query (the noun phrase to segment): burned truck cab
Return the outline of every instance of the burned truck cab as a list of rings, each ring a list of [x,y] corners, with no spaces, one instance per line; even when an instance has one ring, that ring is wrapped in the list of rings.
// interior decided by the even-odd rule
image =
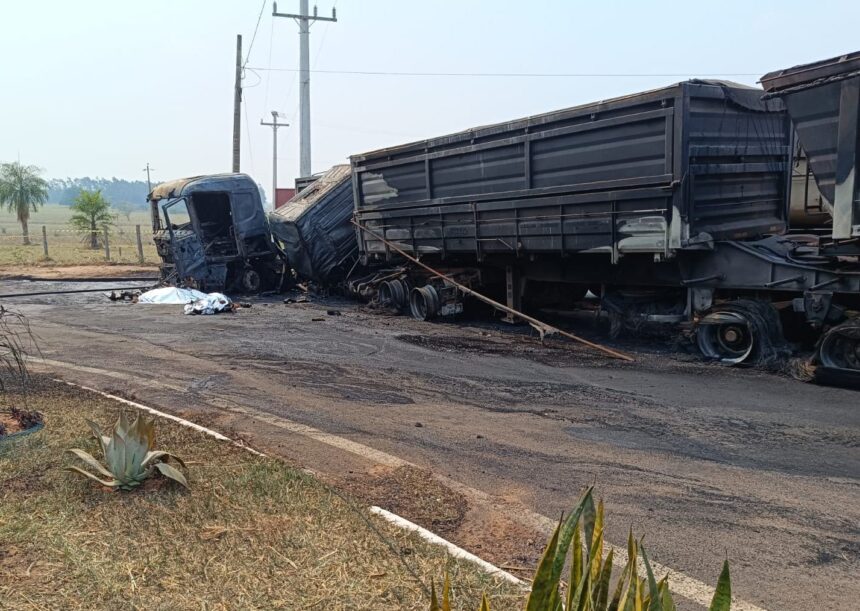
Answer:
[[[246,174],[218,174],[179,179],[157,185],[148,196],[152,221],[153,236],[161,262],[162,281],[206,291],[240,291],[255,293],[276,286],[285,270],[284,259],[272,240],[257,184]]]

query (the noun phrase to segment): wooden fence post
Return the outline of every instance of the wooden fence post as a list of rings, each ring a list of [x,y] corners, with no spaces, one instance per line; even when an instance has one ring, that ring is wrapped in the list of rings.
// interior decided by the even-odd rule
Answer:
[[[144,255],[142,242],[141,235],[141,228],[139,224],[136,227],[136,236],[138,256],[139,263],[144,264]]]
[[[44,257],[46,260],[49,259],[49,252],[47,234],[46,227],[44,224],[42,227],[42,237]]]
[[[106,262],[111,260],[110,252],[109,237],[109,231],[106,226],[104,229],[104,238],[105,252]]]

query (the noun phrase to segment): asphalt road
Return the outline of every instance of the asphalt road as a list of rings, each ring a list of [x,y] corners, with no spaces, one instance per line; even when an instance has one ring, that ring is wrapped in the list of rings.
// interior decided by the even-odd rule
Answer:
[[[402,508],[396,496],[420,496],[421,490],[365,486],[398,465],[391,457],[431,470],[469,507],[456,524],[447,524],[444,535],[498,564],[521,566],[535,562],[547,525],[573,504],[582,488],[593,483],[607,505],[608,541],[624,544],[629,526],[645,539],[651,558],[683,575],[714,585],[724,557],[732,563],[734,592],[741,599],[768,610],[853,609],[860,592],[860,392],[805,384],[782,375],[703,364],[693,357],[635,343],[616,345],[637,357],[632,365],[610,360],[563,341],[543,346],[523,330],[473,322],[459,325],[422,323],[372,312],[345,301],[288,305],[259,301],[233,315],[194,317],[181,315],[181,306],[148,306],[112,302],[97,294],[2,299],[28,316],[50,370],[59,377],[132,398],[212,426],[315,471],[328,480],[371,491],[367,500]],[[68,284],[3,281],[0,294]],[[687,600],[680,608],[701,609]],[[578,332],[593,333],[580,323]]]

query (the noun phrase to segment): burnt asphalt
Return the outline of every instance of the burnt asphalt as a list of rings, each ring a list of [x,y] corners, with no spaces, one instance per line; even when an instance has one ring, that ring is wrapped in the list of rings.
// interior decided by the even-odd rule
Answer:
[[[53,369],[59,377],[117,393],[219,428],[334,480],[363,476],[378,466],[373,461],[264,424],[266,415],[286,418],[393,455],[486,494],[508,508],[522,507],[554,518],[570,507],[583,487],[594,483],[607,504],[608,540],[622,545],[631,524],[637,534],[645,534],[650,556],[665,565],[713,585],[724,556],[732,562],[735,595],[771,611],[850,608],[860,593],[860,392],[816,386],[773,373],[725,368],[700,362],[695,356],[669,350],[673,338],[615,344],[637,357],[633,364],[614,362],[565,341],[543,346],[524,329],[474,320],[453,324],[431,324],[369,311],[360,304],[339,299],[284,305],[279,299],[259,300],[235,314],[206,317],[183,316],[180,306],[149,306],[111,302],[100,293],[10,298],[0,302],[27,314],[45,358],[75,365],[78,369]],[[534,558],[508,557],[503,532],[472,525],[450,535],[454,541],[501,564],[528,562]],[[0,293],[36,292],[48,288],[82,288],[81,283],[2,281]],[[571,328],[600,340],[588,323],[581,320]],[[261,416],[237,417],[231,405]],[[109,377],[94,369],[119,373]]]

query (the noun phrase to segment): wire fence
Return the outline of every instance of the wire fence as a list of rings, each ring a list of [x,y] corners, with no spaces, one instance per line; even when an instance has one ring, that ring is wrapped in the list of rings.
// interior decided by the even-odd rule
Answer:
[[[0,228],[0,264],[11,265],[25,265],[49,262],[59,264],[89,264],[96,263],[155,264],[159,259],[148,227],[139,224],[113,225],[108,231],[98,230],[94,240],[90,232],[46,224],[30,226],[27,241],[19,225],[14,232],[5,227]]]

